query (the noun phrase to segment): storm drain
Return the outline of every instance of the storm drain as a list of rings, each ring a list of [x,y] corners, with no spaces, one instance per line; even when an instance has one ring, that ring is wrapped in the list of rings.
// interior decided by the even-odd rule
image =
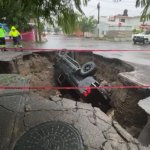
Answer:
[[[40,124],[28,130],[17,142],[14,148],[14,150],[84,150],[82,138],[78,130],[71,125],[64,122],[51,121],[41,124]]]

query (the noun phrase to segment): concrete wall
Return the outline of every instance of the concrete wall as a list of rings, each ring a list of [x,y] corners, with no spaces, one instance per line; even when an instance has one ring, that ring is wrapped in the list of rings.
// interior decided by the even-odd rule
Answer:
[[[108,31],[114,30],[115,31],[119,31],[117,30],[124,31],[131,31],[132,30],[132,26],[119,26],[121,27],[117,26],[109,26],[108,29]]]
[[[128,38],[126,37],[131,38],[132,32],[133,31],[119,30],[111,30],[107,32],[106,36],[110,38]]]
[[[97,26],[97,28],[95,32],[96,32],[98,36],[98,27],[99,29],[99,37],[104,37],[107,33],[109,29],[109,25],[103,22],[99,22],[101,23]]]

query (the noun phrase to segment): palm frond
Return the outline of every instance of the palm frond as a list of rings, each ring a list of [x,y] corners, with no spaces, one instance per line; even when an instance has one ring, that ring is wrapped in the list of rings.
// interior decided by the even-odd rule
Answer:
[[[136,7],[143,7],[148,3],[146,2],[150,0],[137,0],[136,3]]]

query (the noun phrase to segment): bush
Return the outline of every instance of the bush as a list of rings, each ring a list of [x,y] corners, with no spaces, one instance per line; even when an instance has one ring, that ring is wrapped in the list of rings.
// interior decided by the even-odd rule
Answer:
[[[141,29],[133,29],[132,32],[133,34],[137,34],[143,32],[143,30]]]

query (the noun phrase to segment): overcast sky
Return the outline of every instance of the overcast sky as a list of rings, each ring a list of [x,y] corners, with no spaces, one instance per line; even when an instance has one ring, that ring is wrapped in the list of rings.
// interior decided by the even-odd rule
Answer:
[[[137,16],[141,14],[142,10],[141,8],[136,8],[135,6],[136,0],[123,0],[120,2],[113,2],[113,0],[91,0],[88,4],[88,6],[87,7],[83,7],[83,10],[86,16],[90,16],[94,15],[96,19],[97,17],[97,5],[99,1],[100,3],[100,15],[103,16],[111,16],[119,14],[123,14],[123,12],[126,8],[128,11],[128,16]]]

